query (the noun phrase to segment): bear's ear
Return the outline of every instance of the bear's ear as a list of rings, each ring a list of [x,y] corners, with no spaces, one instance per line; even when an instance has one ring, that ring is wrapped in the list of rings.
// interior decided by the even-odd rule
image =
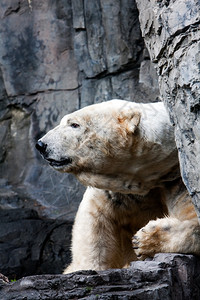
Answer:
[[[121,116],[118,116],[118,120],[120,124],[124,125],[126,128],[127,132],[132,133],[134,133],[136,129],[140,122],[141,114],[140,112],[135,112],[127,111],[129,112],[124,112],[119,115]]]

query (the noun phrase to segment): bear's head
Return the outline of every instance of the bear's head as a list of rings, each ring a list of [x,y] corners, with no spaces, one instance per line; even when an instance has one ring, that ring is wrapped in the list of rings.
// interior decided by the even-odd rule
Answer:
[[[133,137],[140,120],[140,113],[136,111],[130,111],[126,106],[127,102],[118,100],[115,100],[89,106],[63,117],[59,125],[50,131],[36,143],[36,147],[53,168],[59,171],[73,173],[77,174],[84,171],[105,174],[115,172],[124,165],[127,160],[131,159],[131,149],[133,145]]]
[[[36,143],[36,147],[53,168],[59,171],[64,172],[73,173],[83,184],[104,189],[108,189],[119,192],[128,193],[146,194],[157,183],[160,178],[168,173],[178,163],[176,148],[174,141],[173,130],[166,112],[162,103],[144,105],[145,109],[141,109],[139,104],[121,100],[112,100],[104,103],[91,105],[63,117],[59,125],[50,131]]]

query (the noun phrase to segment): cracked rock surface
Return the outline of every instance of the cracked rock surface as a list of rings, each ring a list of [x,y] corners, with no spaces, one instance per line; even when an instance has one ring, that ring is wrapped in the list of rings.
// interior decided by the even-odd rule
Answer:
[[[199,0],[185,1],[178,0],[174,1],[154,1],[136,0],[139,11],[139,16],[142,33],[152,60],[156,65],[159,76],[159,81],[161,96],[167,107],[175,127],[176,142],[179,154],[182,176],[184,182],[188,190],[191,195],[199,217],[200,219],[200,182],[199,178],[200,170],[200,112],[200,49],[200,4]]]
[[[181,300],[188,299],[198,300],[200,296],[200,260],[191,255],[169,254],[157,254],[152,261],[140,261],[132,263],[130,268],[121,270],[117,269],[96,272],[94,271],[81,271],[66,275],[42,275],[26,277],[19,280],[13,283],[7,283],[0,281],[0,298],[6,300],[14,299],[19,300],[27,299],[31,300],[50,299],[103,299],[133,299],[158,300],[163,299],[168,300],[177,299]]]

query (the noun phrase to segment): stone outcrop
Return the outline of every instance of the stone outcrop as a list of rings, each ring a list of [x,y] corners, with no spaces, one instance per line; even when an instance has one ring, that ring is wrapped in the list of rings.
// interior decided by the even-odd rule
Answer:
[[[186,1],[176,0],[178,1],[154,1],[136,0],[140,14],[140,20],[142,33],[152,60],[157,67],[161,96],[168,109],[175,127],[176,141],[180,159],[182,177],[192,198],[200,219],[200,179],[199,181],[200,167],[199,163],[200,157],[200,82],[200,57],[199,53],[200,45],[200,4],[198,0]]]
[[[7,283],[0,279],[0,299],[9,300],[20,300],[27,299],[31,300],[48,299],[102,299],[133,299],[158,300],[162,299],[169,300],[175,299],[182,300],[191,299],[196,300],[200,298],[200,260],[191,255],[169,254],[157,254],[152,261],[136,262],[132,263],[130,268],[121,270],[117,269],[97,272],[93,271],[81,271],[66,275],[42,275],[26,277],[19,280],[13,283]]]
[[[47,224],[55,222],[55,228],[58,220],[72,224],[74,216],[83,193],[84,189],[72,175],[60,174],[49,167],[40,157],[35,149],[35,141],[59,122],[62,116],[84,106],[113,98],[120,98],[142,102],[157,101],[159,93],[156,73],[145,48],[139,25],[137,8],[134,0],[116,1],[100,0],[54,1],[2,0],[0,4],[0,154],[0,209],[3,210],[0,229],[0,237],[3,241],[0,245],[0,251],[5,259],[0,264],[0,271],[12,279],[14,275],[18,278],[29,271],[33,274],[37,273],[40,262],[39,255],[32,258],[32,249],[36,245],[34,239],[38,232],[38,226],[44,226],[41,244],[45,241],[51,245],[51,241]],[[52,263],[57,266],[69,260],[69,256],[61,259],[54,252],[53,248],[49,247],[46,267],[39,270],[41,274],[53,269]],[[58,245],[65,239],[60,236],[62,232],[54,235],[53,244]],[[63,234],[68,237],[68,244],[65,248],[69,247],[70,233],[70,225]],[[38,213],[33,217],[25,217],[24,209],[32,213]],[[8,244],[12,235],[14,241],[12,247]],[[23,230],[19,233],[19,228],[23,228],[26,223],[27,231]],[[54,272],[61,272],[60,267],[55,267]],[[11,234],[15,225],[18,229]],[[9,215],[9,221],[4,217],[4,215]],[[39,243],[37,251],[41,251]],[[12,262],[7,263],[12,256]],[[31,235],[27,236],[30,228]]]

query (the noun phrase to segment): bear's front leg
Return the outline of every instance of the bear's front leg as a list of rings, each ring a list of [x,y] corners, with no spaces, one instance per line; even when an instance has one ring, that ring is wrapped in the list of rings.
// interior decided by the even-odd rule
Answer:
[[[195,254],[200,255],[200,227],[197,220],[186,220],[182,221],[176,218],[170,217],[165,217],[167,218],[158,219],[154,221],[150,221],[147,225],[138,231],[134,236],[132,240],[133,246],[136,254],[139,259],[144,259],[148,257],[151,257],[155,254],[161,252],[168,253],[166,252],[176,253]]]
[[[64,274],[80,270],[86,270],[90,269],[95,270],[103,270],[111,268],[122,268],[125,264],[122,248],[122,241],[119,227],[115,221],[115,212],[111,202],[107,197],[105,191],[94,188],[88,188],[85,193],[82,201],[80,205],[76,216],[72,234],[72,263],[65,269]],[[135,255],[131,245],[131,236],[129,242],[129,246],[134,256]]]

